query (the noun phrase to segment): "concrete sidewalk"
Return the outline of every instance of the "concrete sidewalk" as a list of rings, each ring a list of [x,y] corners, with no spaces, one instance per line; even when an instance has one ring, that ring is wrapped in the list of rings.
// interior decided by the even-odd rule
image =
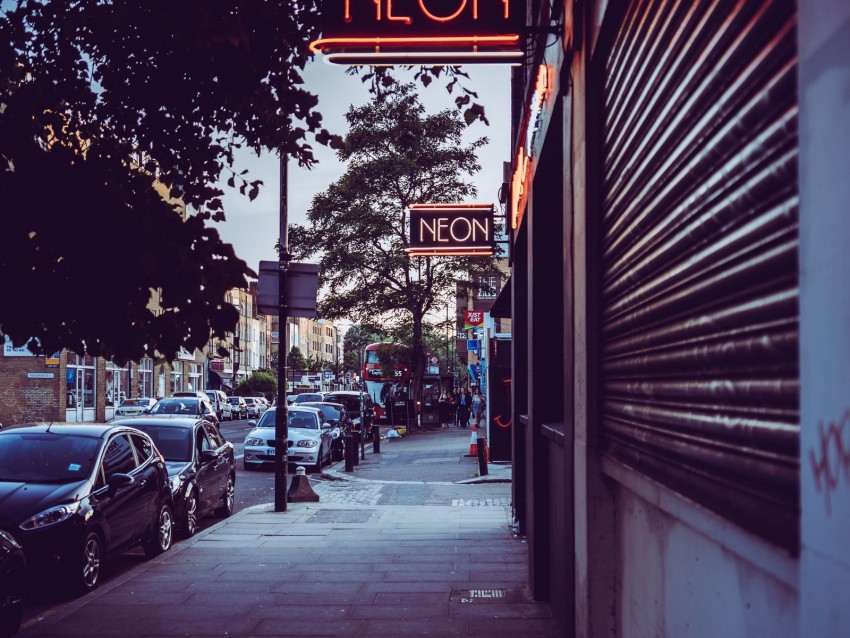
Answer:
[[[549,605],[532,601],[527,588],[527,548],[524,540],[511,534],[511,508],[505,505],[469,507],[450,505],[343,505],[323,502],[289,504],[287,513],[275,513],[271,504],[244,510],[162,555],[104,583],[100,589],[27,623],[19,636],[483,636],[555,636]],[[457,477],[457,481],[477,480],[471,462],[457,446],[466,430],[420,433],[381,444],[381,455],[371,454],[351,473],[340,473],[341,463],[326,471],[329,480],[311,481],[322,488],[337,481],[391,483],[391,454],[401,455],[395,460],[418,476],[434,471],[416,458],[454,458],[439,474],[444,478]]]

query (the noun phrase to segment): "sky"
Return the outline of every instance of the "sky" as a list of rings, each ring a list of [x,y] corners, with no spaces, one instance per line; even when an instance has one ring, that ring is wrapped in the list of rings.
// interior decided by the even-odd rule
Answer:
[[[274,248],[279,234],[279,163],[276,155],[268,154],[259,157],[249,149],[236,158],[240,165],[237,172],[243,168],[249,168],[248,180],[261,179],[264,183],[259,195],[252,203],[235,189],[223,185],[226,221],[214,224],[225,242],[233,244],[237,255],[257,272],[260,260],[277,260]],[[487,136],[489,144],[478,151],[482,170],[473,177],[478,189],[478,202],[498,203],[498,191],[502,183],[502,162],[510,160],[510,71],[507,65],[481,65],[464,68],[472,77],[467,86],[478,93],[480,103],[484,105],[490,124],[476,123],[467,129],[467,141]],[[305,88],[319,97],[318,111],[323,114],[323,126],[333,133],[344,135],[346,124],[344,116],[350,105],[358,106],[369,102],[370,95],[359,77],[346,75],[344,67],[328,64],[317,58],[304,72]],[[310,170],[301,168],[291,159],[288,166],[288,213],[290,225],[306,223],[306,213],[315,195],[325,190],[344,173],[345,167],[330,148],[313,143],[314,154],[320,161]],[[428,88],[420,87],[420,99],[429,113],[453,106],[457,91],[450,96],[441,82],[433,82]]]

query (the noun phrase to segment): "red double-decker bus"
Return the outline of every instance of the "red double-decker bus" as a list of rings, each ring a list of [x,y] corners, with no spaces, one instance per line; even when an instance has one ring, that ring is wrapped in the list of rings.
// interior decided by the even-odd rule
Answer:
[[[400,405],[409,400],[412,375],[408,348],[399,344],[387,343],[374,343],[366,346],[362,377],[364,384],[364,389],[370,396],[375,404],[376,420],[382,423],[388,422],[390,409],[395,405]]]

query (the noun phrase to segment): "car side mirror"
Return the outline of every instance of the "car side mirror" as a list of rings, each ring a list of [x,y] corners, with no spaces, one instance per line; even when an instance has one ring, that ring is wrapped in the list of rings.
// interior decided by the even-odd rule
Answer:
[[[120,488],[131,486],[134,482],[134,478],[128,474],[124,473],[115,473],[110,476],[107,483],[109,492],[111,494],[115,492]]]
[[[200,456],[200,460],[204,463],[208,463],[216,460],[217,456],[216,452],[213,450],[202,450]]]

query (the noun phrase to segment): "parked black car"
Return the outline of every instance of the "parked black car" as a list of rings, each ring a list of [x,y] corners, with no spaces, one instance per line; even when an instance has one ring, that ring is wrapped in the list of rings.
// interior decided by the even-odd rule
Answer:
[[[323,414],[323,421],[329,423],[334,426],[331,453],[331,459],[338,462],[344,458],[344,435],[352,430],[353,424],[344,404],[324,401],[321,402],[306,402],[299,404],[299,407],[311,407],[318,408]]]
[[[165,461],[148,435],[122,425],[105,424],[31,424],[4,428],[0,433],[0,529],[12,535],[23,548],[29,569],[63,579],[70,588],[78,592],[91,591],[100,583],[104,558],[140,545],[148,558],[170,549],[172,541],[172,500]]]
[[[186,416],[195,416],[203,418],[212,423],[218,427],[220,423],[218,417],[208,398],[205,396],[178,396],[166,397],[159,400],[150,409],[149,414],[159,416],[167,415]]]
[[[26,579],[26,563],[23,550],[12,535],[0,529],[0,638],[6,638],[17,632],[22,618],[24,594]]]
[[[198,520],[213,512],[220,517],[228,517],[234,512],[236,471],[234,448],[214,426],[204,419],[192,417],[182,418],[158,418],[147,415],[112,422],[133,427],[148,434],[165,459],[171,488],[175,521],[182,535],[189,537],[196,533]]]
[[[371,397],[366,393],[362,393],[355,391],[334,391],[324,395],[323,402],[337,403],[345,405],[349,415],[356,429],[360,427],[361,411],[361,400],[363,405],[364,428],[366,434],[369,434],[374,421],[375,412],[374,403]]]

